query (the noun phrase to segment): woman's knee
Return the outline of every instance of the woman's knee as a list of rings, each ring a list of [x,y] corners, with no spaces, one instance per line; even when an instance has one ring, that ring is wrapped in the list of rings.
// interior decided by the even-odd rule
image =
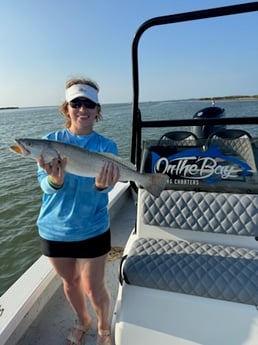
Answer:
[[[81,283],[81,279],[79,275],[65,275],[67,276],[63,276],[62,279],[63,283],[65,287],[70,289],[79,287]]]
[[[89,280],[85,282],[84,280],[83,284],[84,290],[88,297],[91,299],[96,301],[106,297],[107,293],[106,287],[105,287],[104,283],[100,282],[95,282],[91,280]]]

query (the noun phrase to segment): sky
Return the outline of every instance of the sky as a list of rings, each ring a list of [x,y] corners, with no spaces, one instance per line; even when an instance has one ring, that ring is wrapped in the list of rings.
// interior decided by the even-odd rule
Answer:
[[[82,76],[91,78],[100,85],[100,103],[116,103],[131,102],[133,97],[132,80],[131,46],[135,33],[141,24],[152,17],[248,2],[250,1],[215,0],[59,0],[0,0],[0,107],[16,106],[21,107],[58,105],[63,102],[65,84],[68,79]],[[258,12],[253,13],[156,27],[146,31],[140,41],[139,58],[140,101],[170,100],[231,95],[251,95],[258,94]]]

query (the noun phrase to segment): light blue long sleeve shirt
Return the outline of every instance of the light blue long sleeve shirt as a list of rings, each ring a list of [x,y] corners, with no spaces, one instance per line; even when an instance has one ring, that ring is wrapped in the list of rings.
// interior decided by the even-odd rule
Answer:
[[[95,187],[95,178],[81,177],[69,173],[65,173],[64,185],[59,189],[54,189],[48,182],[48,176],[42,168],[38,166],[38,181],[43,191],[42,204],[37,222],[40,236],[45,239],[55,241],[78,241],[83,240],[97,236],[105,232],[109,227],[109,218],[107,206],[108,204],[108,193],[112,188],[108,188],[102,191],[98,191]],[[80,136],[72,134],[68,129],[63,129],[49,134],[43,138],[74,144],[85,148],[94,152],[110,152],[116,154],[118,153],[116,144],[111,140],[95,132],[88,135]]]

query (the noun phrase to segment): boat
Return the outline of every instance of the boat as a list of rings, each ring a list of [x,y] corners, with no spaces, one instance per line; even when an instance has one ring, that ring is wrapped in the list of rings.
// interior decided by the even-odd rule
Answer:
[[[141,37],[146,30],[160,25],[169,25],[180,22],[199,20],[221,16],[235,15],[258,11],[258,2],[247,3],[153,18],[143,23],[136,32],[132,45],[133,92],[131,153],[130,160],[143,173],[162,173],[168,176],[167,186],[157,198],[153,196],[141,187],[132,182],[118,183],[110,193],[109,201],[112,235],[112,247],[107,266],[107,284],[111,293],[112,302],[111,315],[113,344],[118,345],[168,344],[185,345],[258,345],[258,203],[258,138],[245,128],[249,125],[258,125],[258,116],[231,118],[224,116],[194,116],[188,119],[175,119],[146,121],[142,119],[139,101],[138,45]],[[62,345],[73,322],[74,316],[64,297],[60,280],[46,258],[42,256],[0,297],[0,345]],[[142,140],[143,128],[164,128],[164,135],[147,141]],[[85,339],[86,344],[96,344],[96,318],[94,326]],[[208,125],[210,130],[208,136],[204,129]]]

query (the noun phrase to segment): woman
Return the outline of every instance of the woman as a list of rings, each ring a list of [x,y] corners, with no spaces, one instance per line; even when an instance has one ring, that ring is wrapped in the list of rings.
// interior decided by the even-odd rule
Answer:
[[[88,297],[96,314],[98,323],[98,337],[97,344],[111,344],[109,314],[110,298],[104,282],[105,265],[107,254],[111,249],[110,238],[109,219],[107,207],[108,201],[108,192],[118,180],[119,176],[118,168],[111,164],[105,164],[95,179],[77,176],[65,172],[66,160],[55,159],[49,164],[45,164],[42,157],[39,161],[38,179],[43,192],[42,204],[37,224],[39,229],[42,251],[49,259],[56,271],[62,279],[65,295],[78,317],[77,321],[66,341],[66,345],[83,345],[86,332],[90,329],[92,321],[86,307],[85,295]],[[95,152],[109,152],[117,154],[117,147],[115,143],[97,133],[93,129],[94,123],[102,118],[101,113],[101,107],[98,100],[98,93],[99,89],[96,83],[88,79],[70,79],[66,85],[66,98],[60,109],[65,118],[65,128],[48,134],[45,139],[60,141],[77,145]]]

